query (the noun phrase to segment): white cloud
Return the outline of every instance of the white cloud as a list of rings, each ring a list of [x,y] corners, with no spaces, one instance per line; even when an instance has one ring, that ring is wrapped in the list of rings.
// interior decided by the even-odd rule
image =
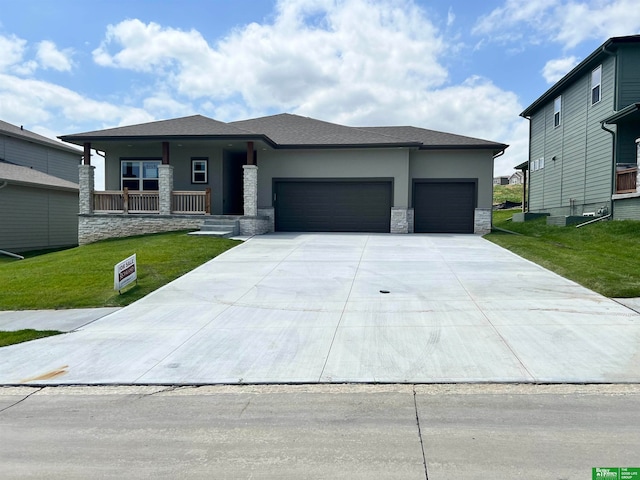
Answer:
[[[551,84],[555,83],[559,80],[574,67],[579,63],[578,57],[573,56],[556,59],[548,61],[543,68],[543,76],[548,83]]]
[[[93,100],[64,87],[40,80],[20,78],[12,75],[0,74],[0,116],[5,121],[16,124],[47,124],[59,116],[65,119],[70,129],[76,121],[77,129],[85,125],[100,125],[105,128],[115,126],[139,123],[154,120],[153,116],[138,108],[115,105],[105,102]]]
[[[0,35],[0,72],[9,71],[31,72],[36,67],[33,63],[26,65],[23,63],[23,59],[27,44],[26,40],[21,39],[14,35],[8,36]]]
[[[59,51],[54,42],[48,41],[43,41],[38,44],[36,57],[40,65],[45,69],[50,68],[60,71],[70,71],[73,64],[71,60],[72,50]]]
[[[570,0],[506,0],[503,6],[497,8],[487,15],[480,18],[473,29],[473,34],[489,36],[493,40],[502,43],[517,41],[529,44],[541,43],[549,39],[561,45],[562,49],[570,49],[587,40],[604,40],[610,37],[634,34],[640,30],[640,11],[636,0],[611,0],[607,1],[595,0],[584,1]]]

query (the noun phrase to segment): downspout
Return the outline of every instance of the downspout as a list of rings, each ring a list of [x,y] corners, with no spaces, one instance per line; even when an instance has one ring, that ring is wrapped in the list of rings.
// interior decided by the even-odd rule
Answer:
[[[612,172],[611,193],[610,197],[611,199],[610,203],[611,207],[610,215],[613,220],[614,209],[614,205],[613,196],[617,190],[616,186],[617,182],[617,177],[616,154],[616,132],[606,127],[604,121],[601,121],[601,129],[611,134],[612,136]]]
[[[605,127],[604,121],[601,121],[601,129],[612,134],[612,174],[610,202],[611,209],[609,218],[614,219],[614,204],[613,195],[615,194],[617,181],[616,172],[616,132]],[[617,89],[618,82],[617,81],[618,77],[617,66],[617,57],[615,52],[607,50],[608,42],[602,46],[602,52],[613,57],[614,67],[614,72],[613,99],[614,103],[613,108],[614,112],[617,111],[618,106]]]

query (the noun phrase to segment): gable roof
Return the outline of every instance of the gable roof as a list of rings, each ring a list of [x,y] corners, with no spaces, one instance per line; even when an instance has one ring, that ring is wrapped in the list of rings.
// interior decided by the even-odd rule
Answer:
[[[419,142],[386,135],[358,128],[350,127],[296,115],[286,113],[241,121],[231,122],[230,124],[244,129],[265,134],[281,147],[290,148],[310,147],[353,146],[361,147],[372,146],[418,146]]]
[[[632,36],[611,37],[557,82],[541,96],[522,112],[519,116],[526,117],[531,116],[536,110],[549,101],[557,97],[561,90],[577,77],[581,75],[592,66],[600,62],[603,58],[613,53],[607,49],[614,48],[621,44],[633,44],[640,43],[640,35],[630,35]]]
[[[421,143],[420,150],[449,149],[487,149],[502,150],[506,149],[508,145],[500,143],[464,136],[421,128],[409,126],[393,126],[389,127],[361,127],[361,129],[395,137],[410,140]]]
[[[75,148],[57,141],[38,134],[25,129],[21,126],[19,127],[0,120],[0,134],[26,141],[38,144],[48,147],[79,155],[82,155],[83,152]]]
[[[78,184],[50,175],[28,167],[17,165],[4,161],[0,161],[0,183],[6,182],[13,184],[50,188],[62,190],[67,190],[78,191],[79,187]]]
[[[210,139],[262,140],[276,149],[305,148],[339,148],[398,147],[422,149],[493,149],[496,153],[505,149],[507,145],[490,141],[408,126],[404,127],[351,127],[292,114],[285,113],[275,115],[226,123],[218,121],[199,115],[135,125],[61,136],[62,140],[81,145],[85,142],[114,140],[175,139]]]

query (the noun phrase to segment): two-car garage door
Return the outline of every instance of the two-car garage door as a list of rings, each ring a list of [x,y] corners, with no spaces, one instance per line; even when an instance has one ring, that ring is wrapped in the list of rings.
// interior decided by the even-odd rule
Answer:
[[[275,226],[277,231],[316,232],[373,232],[388,233],[390,229],[390,218],[393,194],[391,180],[355,179],[322,179],[294,180],[283,179],[274,181],[275,207]],[[424,179],[414,180],[413,189],[414,229],[415,233],[473,233],[477,191],[477,180],[439,180]]]
[[[379,232],[388,233],[390,229],[390,216],[392,201],[392,182],[388,180],[360,180],[356,179],[334,180],[314,179],[310,180],[274,180],[275,206],[275,226],[277,231],[353,232]]]

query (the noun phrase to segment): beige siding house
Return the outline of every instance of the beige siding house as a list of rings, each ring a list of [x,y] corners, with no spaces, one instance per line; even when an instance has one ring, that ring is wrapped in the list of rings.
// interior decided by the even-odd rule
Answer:
[[[81,161],[82,152],[75,147],[71,147],[0,120],[0,250],[16,252],[78,245],[78,166]]]

